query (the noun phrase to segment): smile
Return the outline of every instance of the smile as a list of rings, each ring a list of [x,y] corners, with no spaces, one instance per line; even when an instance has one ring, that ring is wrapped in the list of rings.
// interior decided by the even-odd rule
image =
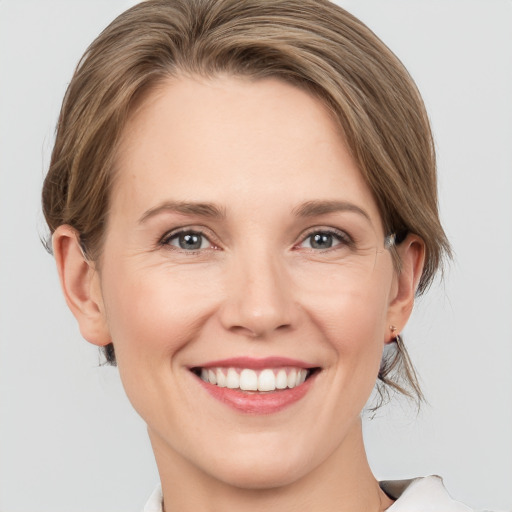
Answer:
[[[215,367],[211,368],[201,368],[198,374],[203,381],[217,386],[222,388],[237,389],[244,391],[272,392],[277,390],[292,389],[303,384],[311,373],[311,370],[300,368],[289,367],[285,368],[267,368],[260,370],[256,370],[248,368],[232,368]]]
[[[322,368],[291,359],[278,357],[259,359],[248,358],[242,357],[208,363],[204,365],[189,368],[196,377],[198,382],[207,392],[209,396],[237,411],[248,414],[265,415],[275,413],[299,401],[308,393]]]

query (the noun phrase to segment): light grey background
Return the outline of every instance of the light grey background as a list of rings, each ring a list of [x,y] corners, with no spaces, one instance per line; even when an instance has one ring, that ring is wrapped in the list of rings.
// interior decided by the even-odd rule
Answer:
[[[434,473],[443,475],[452,496],[477,508],[512,511],[512,150],[512,2],[508,0],[346,0],[339,2],[366,22],[402,59],[422,90],[433,123],[439,157],[440,198],[443,221],[456,253],[456,260],[447,273],[444,285],[436,286],[419,303],[405,334],[430,404],[418,415],[405,403],[397,400],[365,425],[368,453],[378,478],[401,478]],[[59,105],[75,65],[87,45],[113,17],[135,2],[126,0],[0,0],[0,512],[138,512],[158,479],[143,422],[132,411],[113,368],[99,367],[96,348],[81,340],[76,324],[61,298],[53,259],[44,252],[38,237],[45,232],[39,202],[41,184],[48,163]]]

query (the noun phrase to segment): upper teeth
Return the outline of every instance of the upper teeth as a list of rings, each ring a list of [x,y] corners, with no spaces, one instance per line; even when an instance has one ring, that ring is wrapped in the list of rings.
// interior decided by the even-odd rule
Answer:
[[[251,369],[219,368],[202,368],[200,375],[202,380],[218,386],[247,391],[272,391],[279,389],[293,388],[303,383],[306,379],[308,371],[306,369],[296,368],[265,369],[258,371]]]

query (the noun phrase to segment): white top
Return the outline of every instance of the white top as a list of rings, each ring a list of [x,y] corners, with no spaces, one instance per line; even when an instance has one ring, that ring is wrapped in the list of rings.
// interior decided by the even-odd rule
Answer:
[[[473,512],[473,510],[462,504],[451,499],[443,484],[442,479],[437,476],[428,476],[428,477],[397,481],[386,481],[380,483],[382,489],[391,497],[396,500],[392,506],[387,509],[388,512]],[[162,503],[162,492],[159,485],[151,495],[143,511],[144,512],[163,512]]]
[[[428,476],[423,478],[418,478],[410,480],[380,482],[381,488],[391,497],[396,500],[392,506],[387,509],[388,512],[473,512],[472,509],[461,503],[453,500],[445,489],[441,477],[437,476]]]

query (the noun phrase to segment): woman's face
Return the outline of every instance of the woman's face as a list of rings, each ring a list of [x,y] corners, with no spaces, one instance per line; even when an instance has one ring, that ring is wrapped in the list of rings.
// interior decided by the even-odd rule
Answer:
[[[330,115],[318,100],[297,88],[274,79],[252,81],[228,76],[209,80],[184,78],[170,81],[151,94],[129,120],[121,145],[98,281],[105,324],[115,348],[120,374],[129,399],[147,424],[157,457],[169,459],[176,465],[235,485],[257,487],[289,483],[348,451],[359,428],[359,415],[374,385],[385,341],[389,339],[397,281],[376,204]]]

